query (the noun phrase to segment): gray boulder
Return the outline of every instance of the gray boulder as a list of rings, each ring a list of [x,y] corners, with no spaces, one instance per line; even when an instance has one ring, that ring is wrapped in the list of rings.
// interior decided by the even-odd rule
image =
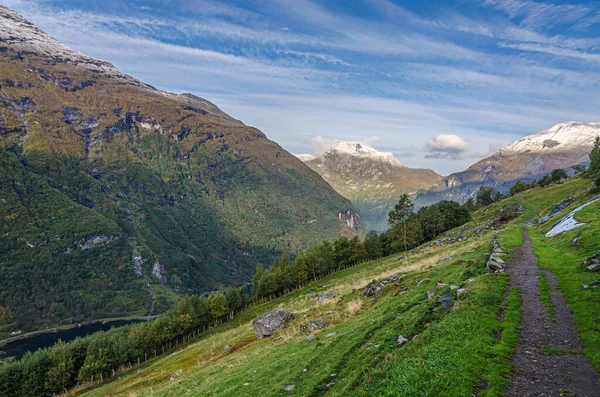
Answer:
[[[398,347],[402,346],[403,345],[409,341],[408,339],[401,335],[399,336],[398,337],[396,343]]]
[[[310,320],[300,325],[300,332],[303,333],[309,333],[319,329],[321,329],[327,326],[328,324],[327,320],[321,319],[313,319],[315,320]]]
[[[290,312],[284,309],[279,308],[262,315],[255,319],[253,323],[254,331],[259,339],[262,339],[263,337],[270,336],[274,333],[285,328],[288,322],[294,318],[294,315]]]
[[[321,304],[325,302],[330,299],[332,299],[336,297],[336,292],[332,291],[329,291],[325,292],[315,293],[307,295],[307,300],[311,300],[315,299],[317,304]]]

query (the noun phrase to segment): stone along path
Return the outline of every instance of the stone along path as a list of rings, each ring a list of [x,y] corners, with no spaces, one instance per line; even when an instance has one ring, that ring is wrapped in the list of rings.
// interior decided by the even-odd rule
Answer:
[[[515,257],[509,261],[506,270],[510,278],[510,288],[517,288],[521,290],[522,300],[522,322],[520,342],[513,360],[515,371],[512,384],[505,392],[510,396],[575,396],[582,397],[587,396],[600,397],[600,379],[587,357],[583,356],[583,344],[576,330],[572,314],[557,286],[557,279],[549,270],[539,270],[536,257],[532,253],[532,246],[527,227],[525,226],[522,246],[515,248]],[[544,304],[540,301],[538,272],[544,272],[551,289],[551,298],[556,314],[555,322],[550,319]],[[548,348],[560,350],[560,355],[548,354],[544,350]]]

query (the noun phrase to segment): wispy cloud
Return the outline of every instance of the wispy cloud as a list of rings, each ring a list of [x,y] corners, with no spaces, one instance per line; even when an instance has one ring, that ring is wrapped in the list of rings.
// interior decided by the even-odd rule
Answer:
[[[364,141],[370,137],[380,137],[371,143],[379,149],[401,154],[407,165],[434,168],[444,175],[470,165],[474,158],[488,155],[490,143],[503,146],[514,139],[566,120],[597,121],[600,98],[600,38],[594,28],[600,19],[596,4],[573,4],[523,0],[477,0],[456,2],[434,1],[424,7],[418,1],[399,5],[389,0],[365,0],[337,3],[303,0],[271,0],[260,2],[205,0],[179,0],[174,3],[106,0],[96,9],[86,2],[4,0],[53,36],[82,52],[110,61],[124,71],[157,87],[178,92],[192,92],[213,101],[233,116],[258,127],[290,151],[317,153],[336,140]],[[467,149],[449,156],[448,151],[427,149],[428,140],[439,135],[457,135],[469,143]],[[323,142],[310,141],[318,135]]]

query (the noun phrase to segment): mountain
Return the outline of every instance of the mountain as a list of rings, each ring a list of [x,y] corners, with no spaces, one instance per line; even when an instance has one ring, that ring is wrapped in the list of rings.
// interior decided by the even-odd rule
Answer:
[[[425,205],[444,199],[448,199],[463,202],[474,196],[477,190],[483,185],[492,186],[501,191],[505,194],[517,180],[530,181],[545,175],[558,168],[567,168],[588,162],[595,137],[600,135],[600,123],[585,123],[572,121],[559,124],[535,134],[527,136],[508,145],[491,156],[476,163],[464,171],[452,174],[438,182],[428,191],[419,193],[416,200],[419,205]]]
[[[367,229],[372,230],[382,231],[387,229],[387,216],[389,211],[397,201],[400,194],[405,193],[413,193],[420,189],[428,189],[442,177],[430,169],[413,169],[402,164],[393,153],[385,152],[380,152],[367,145],[355,142],[343,142],[339,141],[319,158],[311,158],[311,155],[296,155],[318,173],[339,193],[352,201],[362,217]]]
[[[213,104],[195,95],[166,93],[122,73],[112,65],[66,47],[11,10],[0,6],[0,265],[0,332],[18,327],[26,330],[95,318],[154,313],[168,308],[181,294],[201,292],[250,280],[257,262],[271,263],[276,253],[293,252],[342,234],[353,235],[362,225],[351,202],[339,195],[315,172],[256,129],[230,117]]]

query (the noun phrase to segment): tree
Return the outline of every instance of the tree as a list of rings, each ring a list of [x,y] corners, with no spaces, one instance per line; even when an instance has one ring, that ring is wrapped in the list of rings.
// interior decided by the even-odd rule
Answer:
[[[523,182],[519,180],[511,187],[509,195],[513,196],[529,189],[529,184]]]
[[[211,316],[216,325],[218,320],[222,319],[229,311],[226,298],[224,294],[220,292],[216,292],[209,295],[208,300],[208,304]]]
[[[342,237],[334,241],[334,257],[337,267],[339,268],[347,266],[350,264],[349,258],[350,256],[349,247],[350,249],[350,240],[346,237]]]
[[[484,207],[492,204],[502,198],[501,193],[497,191],[493,188],[488,186],[481,186],[477,192],[476,201],[477,207]]]
[[[228,306],[230,318],[233,318],[233,316],[237,311],[241,309],[241,301],[240,292],[238,288],[229,287],[226,292],[226,298]]]
[[[476,208],[474,199],[471,196],[463,205],[463,207],[466,211],[470,213],[475,211]]]
[[[252,296],[258,299],[262,297],[262,293],[261,289],[262,279],[264,276],[265,272],[264,265],[260,263],[257,263],[255,273],[252,280]]]
[[[424,207],[420,209],[418,213],[419,221],[422,227],[423,235],[425,240],[429,240],[433,239],[446,230],[444,222],[444,216],[438,205],[431,205],[433,206]]]
[[[366,250],[369,258],[378,258],[382,256],[382,246],[380,238],[375,231],[369,231],[366,236],[363,243]]]
[[[358,236],[354,236],[350,241],[349,250],[349,262],[352,264],[357,263],[367,258],[368,254],[363,244],[359,239]]]
[[[60,339],[50,350],[50,367],[47,373],[46,384],[49,390],[56,393],[62,393],[66,388],[70,386],[74,373],[74,363],[68,345]]]
[[[593,180],[596,187],[600,187],[600,136],[597,136],[594,143],[594,146],[589,156],[590,160],[590,163],[586,174],[589,178]]]
[[[408,248],[407,229],[406,222],[410,215],[413,213],[414,205],[407,194],[403,194],[398,201],[388,216],[388,223],[391,229],[396,229],[401,232],[404,244],[404,249],[407,250]]]
[[[406,221],[389,230],[392,248],[396,251],[402,248],[406,251],[411,248],[418,246],[423,240],[423,234],[422,227],[419,221],[417,214],[412,213],[406,220]]]
[[[568,176],[567,172],[563,169],[557,169],[553,170],[550,177],[551,177],[552,184],[553,183],[557,183],[564,179],[568,178]]]

